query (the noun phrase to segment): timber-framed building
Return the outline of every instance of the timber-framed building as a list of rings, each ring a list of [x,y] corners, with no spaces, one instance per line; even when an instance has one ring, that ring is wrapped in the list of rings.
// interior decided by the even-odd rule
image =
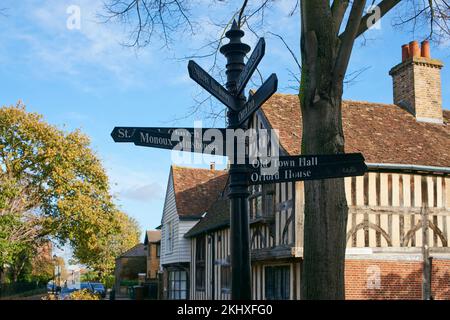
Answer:
[[[443,64],[427,55],[427,50],[418,53],[411,49],[405,54],[404,46],[403,61],[391,70],[394,86],[394,104],[344,101],[342,108],[346,153],[362,152],[369,170],[364,176],[345,178],[345,189],[349,211],[347,229],[346,278],[346,297],[350,299],[421,299],[425,288],[434,299],[450,299],[450,111],[442,108],[440,73]],[[303,247],[303,210],[304,200],[303,181],[252,186],[249,202],[252,273],[252,299],[301,299],[300,292]],[[229,206],[225,192],[216,192],[217,198],[203,202],[204,210],[191,222],[183,235],[186,250],[183,262],[188,266],[189,299],[230,299],[230,279]],[[253,116],[250,126],[256,129],[277,129],[281,155],[300,155],[302,119],[297,95],[275,94]],[[226,171],[210,171],[221,176],[226,182]],[[167,235],[163,217],[162,244]]]

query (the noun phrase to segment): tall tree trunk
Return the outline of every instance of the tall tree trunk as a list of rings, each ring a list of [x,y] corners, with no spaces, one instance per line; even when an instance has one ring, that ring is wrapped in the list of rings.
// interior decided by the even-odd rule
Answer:
[[[3,266],[0,266],[0,285],[4,283],[5,283],[4,271]]]
[[[336,14],[334,18],[328,1],[302,0],[301,11],[302,31],[301,36],[302,70],[301,86],[299,96],[302,114],[302,154],[331,154],[344,153],[344,139],[341,110],[344,77],[353,42],[344,43],[339,36],[340,16]],[[304,235],[303,267],[301,293],[302,299],[345,299],[344,272],[348,207],[346,203],[344,178],[333,179],[309,181],[305,182]]]
[[[336,179],[318,180],[305,182],[304,259],[302,278],[302,297],[306,299],[344,299],[345,295],[344,280],[344,271],[346,240],[346,230],[348,210],[345,194],[344,178]],[[341,123],[341,100],[338,96],[330,101],[320,101],[312,105],[302,104],[303,118],[303,153],[308,154],[331,154],[344,152],[344,141]]]

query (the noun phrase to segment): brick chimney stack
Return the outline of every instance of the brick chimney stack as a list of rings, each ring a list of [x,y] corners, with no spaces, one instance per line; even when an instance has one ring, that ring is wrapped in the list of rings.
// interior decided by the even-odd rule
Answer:
[[[422,41],[420,48],[417,41],[413,41],[408,44],[402,46],[402,62],[390,70],[390,74],[393,78],[394,103],[405,109],[414,115],[417,121],[443,124],[442,97],[441,80],[440,71],[443,66],[443,62],[431,58],[429,41]]]

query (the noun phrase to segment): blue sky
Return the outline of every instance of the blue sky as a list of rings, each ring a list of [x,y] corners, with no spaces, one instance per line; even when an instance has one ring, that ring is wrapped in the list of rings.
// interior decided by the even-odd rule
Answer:
[[[8,8],[5,17],[0,15],[0,105],[13,105],[20,99],[27,105],[27,109],[42,114],[48,122],[68,130],[79,128],[92,138],[92,146],[102,160],[111,180],[113,193],[117,196],[116,202],[125,211],[138,220],[143,230],[155,228],[160,222],[171,159],[170,151],[137,147],[131,144],[115,144],[109,135],[114,126],[193,126],[195,120],[203,120],[204,127],[213,123],[205,118],[205,112],[184,118],[195,104],[195,100],[205,96],[197,84],[188,78],[187,61],[179,58],[192,54],[208,40],[219,37],[220,29],[211,23],[213,18],[222,21],[230,16],[229,11],[238,7],[238,2],[229,4],[199,0],[194,1],[195,13],[192,18],[201,26],[193,37],[180,31],[174,35],[176,42],[168,49],[161,49],[162,43],[157,40],[150,46],[138,51],[121,45],[127,38],[127,30],[121,25],[100,23],[97,14],[102,8],[102,0],[25,0],[21,1],[3,0],[1,6]],[[392,81],[387,72],[401,60],[401,45],[414,39],[421,40],[420,36],[391,28],[391,13],[381,23],[381,28],[368,32],[365,46],[361,41],[356,44],[349,70],[351,72],[368,67],[364,73],[345,90],[344,98],[348,99],[387,103],[392,103]],[[296,93],[290,87],[295,84],[289,70],[296,72],[294,60],[279,39],[261,31],[266,38],[266,55],[259,66],[264,79],[275,71],[279,79],[279,92]],[[295,53],[299,53],[298,16],[288,17],[293,1],[276,1],[266,18],[266,28],[283,36]],[[77,5],[81,10],[81,29],[69,30],[66,25],[69,15],[66,11],[70,5]],[[449,45],[432,46],[432,56],[450,66]],[[450,107],[450,72],[444,67],[442,77],[444,106]],[[244,40],[253,46],[258,39],[248,31]],[[212,63],[212,59],[196,59],[206,70]],[[224,126],[223,120],[217,120],[215,126]],[[257,87],[260,83],[256,77],[252,85]],[[224,65],[224,58],[219,56],[218,63]]]

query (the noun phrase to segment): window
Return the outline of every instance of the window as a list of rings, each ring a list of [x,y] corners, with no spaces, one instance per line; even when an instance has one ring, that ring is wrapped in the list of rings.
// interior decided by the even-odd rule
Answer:
[[[262,186],[263,202],[264,200],[263,209],[263,215],[266,217],[270,217],[274,216],[275,212],[275,184],[266,184]]]
[[[170,271],[169,274],[169,299],[178,300],[183,299],[187,299],[187,272],[185,271]]]
[[[221,276],[221,291],[224,293],[230,293],[231,287],[231,267],[229,262],[227,258],[227,262],[221,265],[221,270],[220,268]]]
[[[160,243],[156,244],[156,256],[159,257],[160,257],[160,244],[158,244]]]
[[[195,274],[196,282],[196,290],[203,291],[205,290],[206,275],[205,264],[205,258],[206,244],[205,237],[201,237],[196,239],[196,258],[195,262],[196,268],[196,276]]]
[[[166,250],[168,253],[172,252],[173,248],[173,224],[172,222],[168,222],[167,227],[166,245]]]
[[[249,197],[249,211],[251,219],[255,219],[263,217],[272,217],[275,213],[275,184],[267,184],[263,186],[259,185],[252,186],[250,190],[251,195]]]
[[[265,298],[268,300],[288,300],[290,297],[290,266],[265,266]]]
[[[252,186],[250,192],[251,194],[249,198],[250,212],[250,219],[254,219],[258,218],[262,216],[262,189],[261,185],[254,185],[256,186]]]

